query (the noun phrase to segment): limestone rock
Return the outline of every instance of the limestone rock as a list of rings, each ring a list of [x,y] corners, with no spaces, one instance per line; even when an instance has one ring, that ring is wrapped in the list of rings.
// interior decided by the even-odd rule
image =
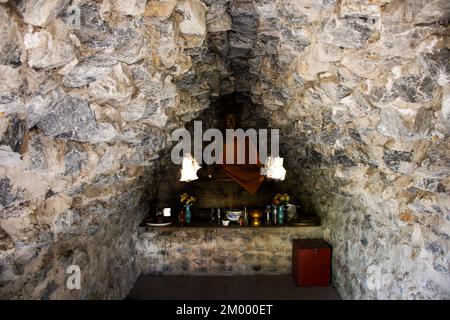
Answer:
[[[415,140],[428,137],[431,130],[432,114],[429,110],[423,109],[398,111],[390,108],[386,108],[382,110],[378,129],[381,133],[396,139]]]
[[[161,63],[168,68],[175,66],[176,61],[178,58],[179,47],[176,42],[176,27],[174,22],[170,20],[165,20],[156,26],[158,33],[158,39],[154,41],[158,44],[156,50],[158,58]],[[176,66],[178,67],[178,63]]]
[[[163,129],[165,126],[168,120],[168,116],[166,115],[164,110],[165,108],[159,105],[155,112],[151,114],[145,118],[144,122],[156,127]]]
[[[161,19],[165,19],[169,17],[172,13],[174,9],[177,2],[177,0],[148,0],[145,9],[144,16],[156,17]]]
[[[181,15],[181,21],[178,26],[180,34],[185,40],[185,46],[189,48],[196,47],[201,45],[205,39],[206,33],[206,6],[199,0],[184,0],[176,5],[175,11]]]
[[[420,62],[428,72],[433,79],[440,85],[442,86],[450,84],[450,48],[436,48],[430,52],[426,52],[422,53]]]
[[[365,56],[360,53],[355,52],[344,56],[342,59],[341,64],[358,77],[370,79],[374,79],[378,78],[385,68],[389,67],[389,63],[390,62],[378,59],[376,56],[370,57]]]
[[[177,94],[177,88],[171,80],[170,76],[165,76],[159,73],[151,75],[146,73],[144,78],[137,81],[135,83],[137,87],[143,95],[152,100],[158,102],[164,100],[173,99]]]
[[[6,177],[2,177],[0,180],[0,203],[3,207],[7,207],[15,202],[20,200],[22,196],[22,190],[19,190],[13,183],[10,178]],[[11,154],[10,148],[6,147],[0,147],[1,151],[0,151],[6,158],[10,162],[14,163],[18,161],[18,155]]]
[[[51,108],[52,100],[56,98],[57,94],[53,95],[55,96],[43,97],[41,94],[33,98],[27,103],[25,107],[28,117],[28,129],[32,128],[38,122],[40,118],[48,112]]]
[[[0,251],[6,251],[11,249],[14,248],[14,243],[9,235],[1,228],[0,229],[0,238],[1,242],[0,247]]]
[[[370,19],[368,20],[362,20],[355,17],[348,17],[343,19],[332,18],[327,21],[324,27],[324,31],[318,38],[323,42],[328,43],[339,47],[359,49],[363,46],[371,36],[374,31],[374,27],[375,21]]]
[[[437,22],[450,18],[450,5],[448,1],[442,0],[432,0],[430,1],[426,1],[415,16],[413,21],[417,24],[422,24]]]
[[[81,60],[79,64],[74,67],[67,75],[63,77],[63,84],[68,87],[81,87],[100,79],[106,76],[112,71],[112,68],[117,62],[106,56],[106,55],[99,54],[97,55],[93,55]]]
[[[44,27],[48,25],[54,17],[55,17],[69,4],[70,0],[21,0],[18,4],[18,8],[23,17],[25,22],[29,24],[41,27]]]
[[[316,80],[320,73],[324,73],[330,70],[331,66],[328,62],[322,60],[320,57],[321,56],[319,50],[320,50],[317,45],[311,45],[300,55],[297,61],[296,69],[300,77],[301,77],[308,81]]]
[[[22,111],[23,105],[20,100],[16,92],[7,91],[5,92],[0,91],[0,113],[5,116],[8,116],[15,113]]]
[[[28,52],[28,63],[30,67],[42,69],[52,69],[64,66],[65,65],[76,59],[75,53],[71,45],[63,41],[55,39],[47,30],[43,30],[38,32],[25,34],[24,39],[25,47]]]
[[[111,1],[112,6],[114,10],[122,14],[135,16],[140,15],[144,13],[147,0],[108,0],[106,1]]]
[[[156,127],[163,128],[165,125],[168,119],[167,115],[165,113],[165,108],[163,104],[147,99],[143,95],[139,95],[139,96],[124,107],[121,113],[122,117],[127,121],[136,121],[141,120],[144,122]]]
[[[7,9],[3,5],[0,8],[0,31],[2,35],[0,39],[0,64],[6,64],[19,65],[20,63],[21,52],[20,43],[20,33],[17,24]]]
[[[101,157],[95,173],[97,175],[105,175],[112,172],[117,171],[120,167],[120,162],[119,162],[117,157],[118,155],[123,156],[126,151],[122,148],[108,148],[104,154]]]
[[[253,48],[256,43],[256,38],[253,36],[256,34],[258,26],[258,18],[256,9],[253,5],[253,3],[238,2],[234,2],[231,7],[232,25],[232,29],[229,38],[229,44],[231,51],[229,55],[231,59],[239,57],[247,57],[251,48]]]
[[[446,86],[443,90],[443,95],[442,99],[441,112],[444,119],[448,124],[450,127],[450,86]]]
[[[447,139],[440,141],[437,143],[431,145],[428,151],[427,155],[430,161],[430,165],[434,167],[447,168],[450,164],[450,155],[448,152],[448,147],[450,146],[450,142],[448,138]]]
[[[112,48],[116,46],[116,41],[113,28],[105,21],[100,18],[100,11],[101,7],[99,7],[98,3],[91,1],[82,1],[78,6],[80,10],[80,16],[81,28],[76,28],[72,30],[82,44],[92,48],[102,49],[103,48]],[[110,2],[107,1],[103,1],[102,5]]]
[[[21,75],[20,74],[19,69],[4,65],[0,65],[0,92],[4,92],[5,93],[13,91],[18,90],[23,83],[23,79]]]
[[[46,144],[47,141],[42,136],[37,134],[33,132],[30,135],[28,142],[28,156],[30,164],[30,169],[38,171],[43,171],[48,168],[48,154],[47,150],[48,144]]]
[[[125,18],[118,22],[114,31],[114,35],[116,42],[114,54],[118,61],[122,61],[128,64],[132,64],[144,59],[146,57],[150,55],[149,44],[150,41],[146,35],[143,24],[133,23],[128,19]]]
[[[206,16],[207,32],[222,32],[226,31],[231,30],[231,25],[232,23],[230,15],[226,11],[225,6],[218,4],[214,4],[209,7]]]
[[[277,3],[276,10],[275,12],[286,21],[294,26],[296,26],[318,22],[321,17],[321,10],[326,6],[327,2],[322,3],[312,0],[297,1],[293,0],[289,0],[287,1],[283,1],[283,3]],[[266,14],[270,17],[275,13],[270,11],[270,2]],[[260,7],[258,5],[258,10]]]
[[[9,117],[7,125],[5,130],[0,136],[0,144],[8,145],[14,152],[19,153],[23,153],[25,143],[24,139],[26,138],[26,133],[27,127],[25,119],[20,116],[16,114],[14,114]]]
[[[388,167],[394,171],[398,171],[402,161],[407,163],[411,162],[412,158],[412,156],[410,152],[401,152],[399,151],[386,149],[384,154],[383,159]]]
[[[20,160],[20,155],[12,150],[10,146],[0,145],[0,165],[7,167],[16,166],[20,164],[21,158]]]
[[[124,72],[121,64],[116,64],[118,65],[114,66],[110,74],[105,77],[94,82],[89,84],[89,93],[96,103],[126,104],[129,101],[134,89],[128,76]]]
[[[436,96],[436,93],[434,92],[436,89],[432,82],[431,78],[426,77],[410,76],[405,77],[398,78],[394,83],[394,89],[399,96],[405,101],[414,103],[428,101],[432,99]]]
[[[93,143],[104,142],[108,142],[112,141],[119,136],[118,132],[111,123],[105,122],[99,122],[96,129],[94,132],[89,132],[89,133],[84,140],[88,140],[88,141]]]
[[[340,4],[339,11],[340,9],[340,15],[344,17],[350,16],[375,17],[380,17],[380,6],[385,2],[390,2],[388,1],[375,1],[373,4],[367,1],[351,0],[343,0]]]
[[[142,119],[146,111],[147,104],[147,100],[146,100],[144,95],[140,94],[140,95],[131,101],[130,103],[123,107],[123,111],[121,113],[122,118],[127,121],[136,121]]]
[[[436,29],[431,27],[426,28],[422,27],[412,28],[413,29],[402,30],[399,32],[382,32],[379,41],[369,45],[370,52],[382,56],[389,56],[407,58],[414,58],[416,53],[412,49],[420,46],[420,41],[424,38],[433,33]]]
[[[43,131],[45,135],[55,136],[53,137],[77,140],[89,140],[89,137],[94,134],[97,130],[95,119],[89,106],[88,102],[65,94],[56,92],[39,103],[31,103],[28,108],[29,116],[32,122]]]
[[[127,129],[122,136],[123,141],[124,141],[138,147],[137,150],[141,159],[146,159],[144,156],[143,151],[147,150],[150,157],[149,159],[155,156],[154,152],[159,152],[165,143],[166,137],[164,131],[156,127],[150,125],[144,124],[131,124]],[[142,129],[144,130],[139,130],[139,125]]]
[[[286,54],[285,50],[291,49],[297,55],[302,52],[305,48],[311,44],[309,37],[303,29],[292,29],[286,26],[281,29],[280,42],[281,47],[280,50],[280,54],[284,56]],[[322,47],[319,49],[322,50]]]

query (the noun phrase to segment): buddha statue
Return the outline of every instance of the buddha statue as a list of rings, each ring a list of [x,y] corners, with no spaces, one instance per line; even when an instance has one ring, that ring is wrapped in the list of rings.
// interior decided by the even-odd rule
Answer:
[[[231,146],[229,141],[224,142],[223,159],[223,164],[219,164],[218,168],[227,175],[234,181],[241,186],[247,191],[252,194],[256,194],[256,193],[263,182],[265,177],[260,174],[260,170],[262,165],[258,156],[257,148],[250,139],[245,139],[245,163],[238,165],[237,156],[238,149],[236,137],[231,144]],[[225,116],[225,125],[226,129],[237,129],[238,125],[237,115],[228,112]],[[226,154],[227,150],[234,150],[234,164],[226,164]],[[256,163],[251,164],[249,160],[252,152],[256,157]]]

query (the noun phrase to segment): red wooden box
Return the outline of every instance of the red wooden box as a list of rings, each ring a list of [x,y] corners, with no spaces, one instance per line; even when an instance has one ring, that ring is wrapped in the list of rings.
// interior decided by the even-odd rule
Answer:
[[[297,286],[327,286],[330,284],[331,272],[331,252],[332,254],[331,246],[323,240],[302,240],[298,239],[293,241],[293,266],[292,273]]]

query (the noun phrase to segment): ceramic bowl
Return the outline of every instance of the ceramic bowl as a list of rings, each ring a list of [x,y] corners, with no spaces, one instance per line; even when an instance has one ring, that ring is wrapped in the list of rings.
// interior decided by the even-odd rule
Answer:
[[[226,211],[227,216],[228,220],[233,221],[239,221],[239,219],[242,213],[242,210],[228,210],[230,211]]]

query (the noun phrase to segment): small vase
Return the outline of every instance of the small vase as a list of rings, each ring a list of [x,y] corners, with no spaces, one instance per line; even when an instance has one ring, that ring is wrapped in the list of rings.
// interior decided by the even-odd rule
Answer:
[[[278,206],[277,223],[280,225],[284,224],[284,220],[285,216],[284,211],[284,207],[285,206],[282,205]]]
[[[190,224],[191,222],[192,215],[190,205],[185,205],[185,214],[186,224]]]

